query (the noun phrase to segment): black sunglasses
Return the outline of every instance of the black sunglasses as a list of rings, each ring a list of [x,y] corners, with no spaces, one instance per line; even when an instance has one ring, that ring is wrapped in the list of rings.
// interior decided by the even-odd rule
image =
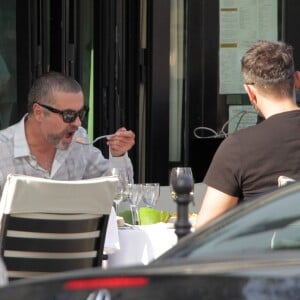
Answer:
[[[48,110],[54,113],[60,114],[62,117],[64,122],[67,123],[71,123],[75,121],[78,116],[81,122],[82,121],[83,121],[85,117],[85,116],[88,112],[89,108],[85,106],[80,110],[79,111],[69,110],[59,110],[47,105],[39,103],[40,102],[33,102]]]

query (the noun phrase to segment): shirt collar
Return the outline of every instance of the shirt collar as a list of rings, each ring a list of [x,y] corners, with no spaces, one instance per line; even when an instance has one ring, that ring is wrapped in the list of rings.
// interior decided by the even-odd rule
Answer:
[[[25,121],[28,115],[27,113],[21,120],[21,121],[17,123],[15,127],[14,144],[14,156],[15,158],[19,157],[30,156],[30,152],[28,144],[26,139],[25,128]]]

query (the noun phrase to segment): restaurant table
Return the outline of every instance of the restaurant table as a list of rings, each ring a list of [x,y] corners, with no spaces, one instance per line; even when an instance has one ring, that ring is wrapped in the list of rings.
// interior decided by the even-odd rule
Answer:
[[[172,224],[164,223],[157,223],[157,224],[126,227],[127,226],[118,228],[119,243],[120,249],[108,255],[107,268],[135,265],[146,265],[153,260],[158,257],[177,243],[177,236],[173,227]]]

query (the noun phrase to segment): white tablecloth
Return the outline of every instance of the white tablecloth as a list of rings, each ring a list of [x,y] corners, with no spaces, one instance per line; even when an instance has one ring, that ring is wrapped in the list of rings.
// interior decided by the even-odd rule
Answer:
[[[109,219],[104,247],[104,252],[108,254],[114,253],[120,249],[119,237],[118,232],[117,220],[116,216],[115,209],[112,207]]]
[[[177,237],[174,230],[170,228],[169,224],[163,223],[158,223],[158,224],[138,226],[134,228],[119,228],[118,231],[120,250],[108,255],[108,260],[107,267],[115,267],[133,265],[145,265],[165,252],[177,243]]]

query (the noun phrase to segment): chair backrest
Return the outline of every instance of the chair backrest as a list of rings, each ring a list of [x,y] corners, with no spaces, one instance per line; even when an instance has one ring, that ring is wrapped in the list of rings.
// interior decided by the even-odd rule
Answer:
[[[7,269],[9,279],[32,277],[44,274],[97,266],[101,266],[102,262],[105,237],[109,215],[112,207],[118,179],[114,176],[109,176],[83,180],[71,181],[61,181],[14,174],[8,176],[4,187],[0,204],[0,214],[1,222],[0,241],[1,253]]]

